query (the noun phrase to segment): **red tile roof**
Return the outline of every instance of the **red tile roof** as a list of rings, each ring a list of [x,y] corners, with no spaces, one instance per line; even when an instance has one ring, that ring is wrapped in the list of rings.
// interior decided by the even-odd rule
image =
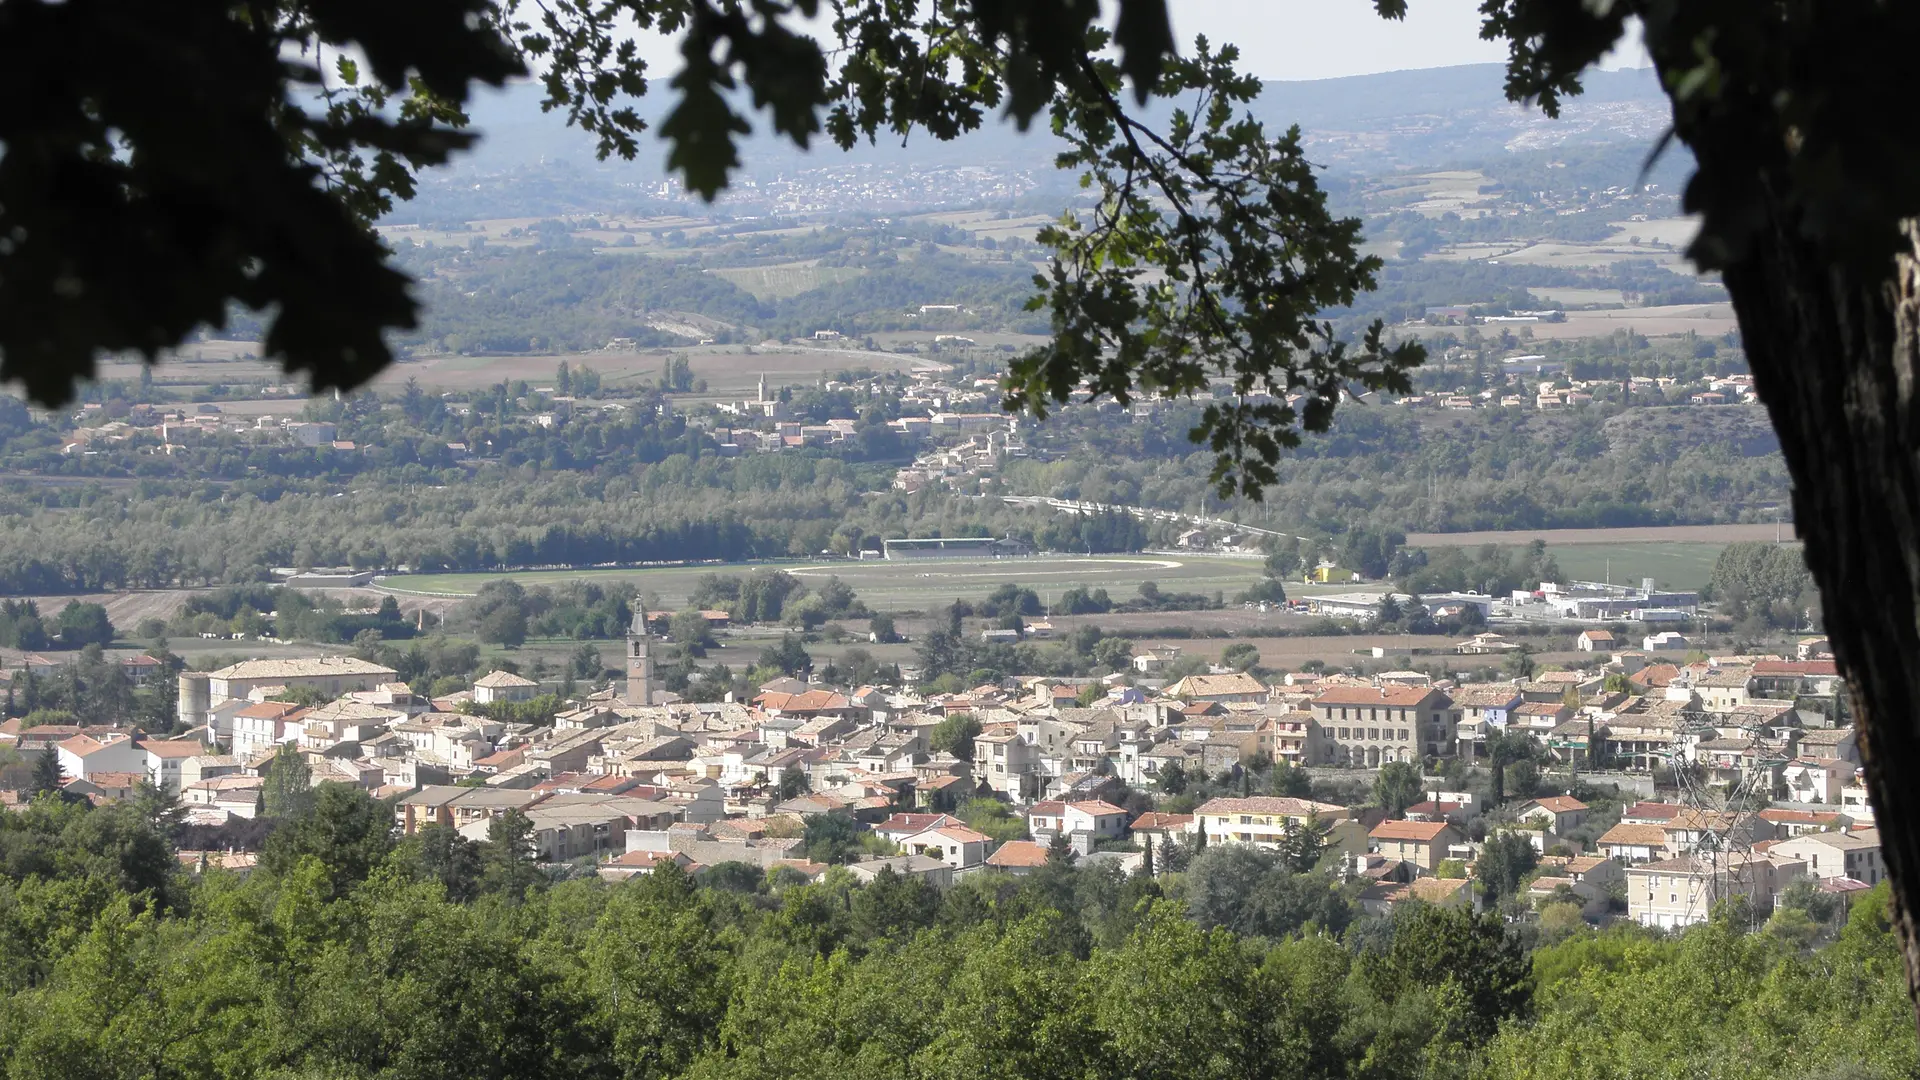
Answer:
[[[1323,816],[1345,812],[1345,808],[1337,805],[1290,797],[1253,796],[1248,798],[1222,797],[1212,799],[1196,809],[1196,814],[1277,814],[1302,817],[1317,813]]]
[[[819,711],[849,708],[849,701],[845,696],[831,691],[816,689],[800,693],[766,692],[754,699],[754,704],[763,709],[785,711]]]
[[[1621,815],[1623,819],[1643,819],[1655,821],[1670,821],[1677,817],[1683,808],[1676,804],[1644,801],[1627,808]]]
[[[1616,845],[1662,847],[1666,845],[1668,839],[1666,826],[1624,823],[1615,825],[1598,839],[1600,845]]]
[[[1666,687],[1679,676],[1680,670],[1678,666],[1668,663],[1650,665],[1631,676],[1631,680],[1652,688]]]
[[[1325,690],[1312,700],[1317,705],[1352,706],[1381,706],[1410,707],[1417,706],[1440,692],[1431,688],[1394,686],[1390,687],[1336,687]]]
[[[961,843],[987,843],[992,839],[987,835],[961,825],[946,825],[927,831],[931,833]]]
[[[1047,847],[1030,841],[1009,841],[996,850],[986,861],[989,866],[1017,868],[1027,868],[1043,866],[1046,862],[1048,851]]]
[[[1829,660],[1789,661],[1779,660],[1756,661],[1751,672],[1757,676],[1797,675],[1807,677],[1837,676],[1837,662]]]
[[[1373,839],[1414,840],[1424,842],[1430,842],[1439,837],[1442,832],[1451,828],[1446,822],[1418,822],[1399,820],[1382,821],[1369,834]]]
[[[914,833],[950,824],[962,824],[958,819],[942,813],[894,813],[874,828],[878,830]]]
[[[135,744],[141,749],[157,757],[177,759],[204,755],[209,752],[203,744],[196,740],[140,740]]]

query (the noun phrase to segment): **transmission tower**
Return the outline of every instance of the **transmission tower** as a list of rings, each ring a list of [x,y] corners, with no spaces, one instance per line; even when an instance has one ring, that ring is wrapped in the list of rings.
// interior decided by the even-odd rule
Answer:
[[[1742,764],[1738,778],[1724,787],[1706,782],[1699,764],[1676,749],[1666,754],[1687,820],[1676,819],[1676,824],[1685,824],[1693,836],[1678,856],[1692,859],[1694,866],[1705,870],[1705,889],[1687,891],[1685,924],[1692,924],[1702,905],[1707,914],[1722,900],[1742,891],[1734,885],[1741,873],[1752,875],[1754,822],[1771,801],[1770,777],[1787,759],[1768,743],[1759,724],[1743,724],[1738,727],[1748,742],[1738,759]],[[1757,905],[1749,905],[1750,918],[1757,916]]]

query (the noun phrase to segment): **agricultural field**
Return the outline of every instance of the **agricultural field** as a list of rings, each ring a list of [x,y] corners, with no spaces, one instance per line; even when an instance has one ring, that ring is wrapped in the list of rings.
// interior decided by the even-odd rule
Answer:
[[[1795,536],[1792,523],[1765,523],[1543,530],[1522,530],[1407,534],[1407,545],[1413,547],[1520,545],[1539,539],[1556,548],[1562,545],[1610,545],[1664,543],[1708,543],[1720,545],[1737,541],[1794,540]]]
[[[1604,239],[1592,242],[1558,239],[1456,243],[1442,248],[1423,257],[1434,262],[1487,260],[1504,263],[1578,269],[1604,269],[1624,260],[1650,261],[1686,274],[1692,272],[1683,252],[1699,229],[1698,219],[1682,217],[1608,223],[1614,232]],[[1458,191],[1428,196],[1424,190],[1396,189],[1395,195],[1420,194],[1420,200],[1409,207],[1433,217],[1463,205]],[[1470,210],[1461,216],[1473,216]]]
[[[1710,580],[1714,564],[1726,544],[1720,543],[1643,543],[1627,545],[1550,545],[1548,549],[1567,578],[1590,581],[1610,581],[1617,584],[1636,584],[1650,576],[1664,588],[1696,591],[1705,587]]]
[[[384,579],[382,587],[397,594],[469,596],[485,582],[507,577],[526,585],[555,584],[569,581],[630,582],[643,591],[659,595],[662,605],[682,607],[699,578],[708,573],[745,574],[764,567],[784,570],[815,586],[836,575],[873,609],[890,611],[927,610],[957,599],[979,599],[1008,582],[1035,589],[1047,598],[1075,587],[1104,588],[1117,600],[1133,596],[1142,582],[1153,580],[1165,591],[1236,594],[1260,579],[1258,559],[1224,557],[1182,557],[1110,556],[1051,556],[1003,560],[952,560],[789,562],[566,571],[534,571],[502,574],[395,575]]]
[[[1455,170],[1397,176],[1369,193],[1370,205],[1391,206],[1398,210],[1412,210],[1432,219],[1453,212],[1463,218],[1475,218],[1487,211],[1473,208],[1488,197],[1480,193],[1481,186],[1491,181],[1485,174],[1475,170]]]
[[[1565,340],[1608,336],[1623,327],[1649,338],[1680,336],[1690,331],[1702,338],[1716,337],[1739,329],[1730,302],[1647,307],[1568,310],[1564,322],[1529,322],[1489,324],[1480,328],[1483,333],[1497,334],[1503,329],[1512,331],[1524,340]],[[1396,327],[1397,332],[1418,336],[1435,337],[1461,333],[1458,327],[1416,324]]]
[[[1708,583],[1716,559],[1727,544],[1739,541],[1769,541],[1796,542],[1792,525],[1767,523],[1695,526],[1427,534],[1410,534],[1407,543],[1413,547],[1479,546],[1486,544],[1518,546],[1542,539],[1568,579],[1638,583],[1642,578],[1653,577],[1662,587],[1698,591]]]
[[[708,399],[721,400],[754,390],[763,371],[774,385],[815,383],[825,374],[852,368],[868,368],[878,371],[944,370],[945,365],[929,359],[847,347],[715,345],[627,352],[607,351],[550,355],[492,355],[427,354],[398,362],[373,380],[372,388],[391,394],[411,379],[430,391],[469,391],[521,380],[540,386],[550,384],[560,363],[591,366],[602,375],[603,399],[630,396],[658,378],[669,355],[688,356],[695,376],[709,381]],[[281,389],[278,397],[221,403],[222,411],[241,415],[296,414],[306,402],[305,388],[291,380],[275,365],[238,352],[235,347],[259,348],[252,342],[210,342],[200,346],[208,355],[188,354],[166,358],[154,371],[155,383],[177,391],[193,391],[216,385],[236,387],[264,384]],[[139,361],[114,359],[100,362],[99,379],[133,381],[139,378]]]
[[[1531,287],[1527,290],[1534,298],[1546,302],[1557,302],[1570,308],[1589,307],[1623,307],[1626,302],[1623,290],[1617,289],[1565,287],[1561,288]]]
[[[815,289],[860,277],[868,272],[865,268],[821,266],[815,261],[798,262],[757,266],[714,268],[706,272],[727,280],[743,290],[762,300],[774,300],[792,297]]]
[[[734,399],[753,393],[763,372],[772,386],[816,384],[825,375],[844,370],[866,368],[882,373],[946,369],[946,365],[928,359],[851,347],[826,347],[786,344],[757,346],[719,345],[670,350],[673,354],[687,356],[694,378],[707,380],[709,387],[705,399],[715,400]],[[600,369],[596,353],[578,359]],[[666,351],[654,353],[655,375]],[[674,395],[675,400],[692,400],[683,395]]]
[[[1654,219],[1643,221],[1628,221],[1611,223],[1616,231],[1605,243],[1613,244],[1630,243],[1636,238],[1642,244],[1661,244],[1683,249],[1692,242],[1699,232],[1700,220],[1697,216]]]
[[[935,225],[945,225],[966,231],[982,239],[992,237],[997,241],[1010,238],[1032,242],[1039,229],[1056,220],[1051,215],[1010,213],[990,210],[970,210],[941,212],[911,216],[902,220]]]

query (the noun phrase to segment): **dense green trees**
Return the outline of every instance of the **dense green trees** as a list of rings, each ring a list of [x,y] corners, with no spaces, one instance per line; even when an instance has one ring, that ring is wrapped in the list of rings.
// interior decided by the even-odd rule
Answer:
[[[1261,504],[1236,507],[1239,520],[1327,541],[1292,551],[1285,570],[1292,574],[1316,557],[1368,559],[1378,552],[1357,539],[1348,554],[1346,532],[1359,525],[1390,532],[1603,527],[1766,520],[1789,491],[1784,463],[1760,410],[1736,406],[1715,410],[1603,406],[1562,413],[1495,407],[1461,413],[1386,407],[1342,409],[1325,436],[1305,441],[1281,462]],[[1053,460],[1012,462],[1000,473],[1009,491],[1198,512],[1211,456],[1182,442],[1198,411],[1192,404],[1172,403],[1139,420],[1082,410],[1066,414],[1072,425],[1051,437],[1052,421],[1030,438],[1060,455]]]
[[[1375,778],[1373,789],[1374,802],[1385,810],[1390,818],[1400,818],[1408,807],[1423,797],[1423,780],[1419,766],[1406,762],[1391,762],[1382,766]]]
[[[363,447],[353,454],[214,435],[162,456],[137,439],[82,457],[0,443],[0,469],[103,482],[0,489],[0,584],[18,596],[267,581],[271,566],[408,566],[420,572],[705,559],[745,560],[850,549],[879,536],[1008,535],[1047,550],[1100,553],[1173,543],[1175,526],[1116,512],[1085,516],[932,492],[890,492],[893,461],[868,461],[855,446],[728,458],[683,418],[642,407],[608,415],[581,412],[551,430],[532,423],[539,395],[502,386],[470,393],[470,415],[370,396],[312,406]],[[1238,517],[1310,539],[1289,542],[1270,564],[1290,576],[1322,556],[1408,577],[1416,590],[1529,586],[1544,569],[1522,555],[1436,549],[1422,556],[1392,543],[1396,530],[1569,526],[1750,519],[1785,497],[1784,469],[1759,418],[1741,410],[1631,410],[1616,416],[1487,410],[1453,415],[1364,407],[1343,412],[1325,439],[1309,442],[1284,461],[1264,506],[1241,505]],[[1211,457],[1183,443],[1195,409],[1174,404],[1137,421],[1078,407],[1035,427],[1028,437],[1058,457],[1010,462],[997,477],[1007,490],[1197,512]],[[294,636],[346,642],[368,627],[401,638],[409,628],[256,588],[197,603],[169,633],[260,632],[276,609]],[[1141,600],[1091,591],[1055,596],[1056,613],[1093,613]],[[485,459],[462,464],[449,456],[448,441],[486,449]],[[532,636],[576,636],[585,613],[562,628],[528,627]],[[26,420],[29,430],[59,441],[55,424]],[[734,603],[722,585],[707,607]],[[30,632],[56,642],[44,619]]]
[[[79,649],[91,644],[110,645],[115,635],[115,630],[104,608],[100,604],[71,601],[55,616],[42,616],[36,603],[31,600],[9,599],[0,604],[0,646],[30,651],[54,648]]]
[[[1756,620],[1761,626],[1790,627],[1804,626],[1818,604],[1818,593],[1800,547],[1757,542],[1737,542],[1726,546],[1716,559],[1710,582],[1711,595],[1732,618]]]
[[[0,1063],[11,1076],[46,1078],[140,1074],[479,1077],[804,1078],[855,1075],[943,1078],[957,1075],[1350,1078],[1385,1080],[1695,1075],[1704,1060],[1718,1077],[1904,1077],[1919,1068],[1884,888],[1860,901],[1830,945],[1718,923],[1669,939],[1627,927],[1528,952],[1524,926],[1411,904],[1387,918],[1359,918],[1350,886],[1240,845],[1210,844],[1184,873],[1155,879],[1053,862],[1026,878],[976,874],[945,893],[888,872],[864,888],[840,871],[813,885],[739,865],[711,868],[697,884],[669,866],[622,885],[566,879],[531,862],[524,823],[505,819],[480,843],[437,825],[395,842],[390,807],[351,789],[327,784],[271,837],[261,867],[244,880],[215,869],[193,879],[172,856],[163,829],[132,805],[98,808],[45,796],[0,822]],[[816,818],[808,838],[832,858],[858,849],[844,819]]]
[[[929,733],[929,747],[936,752],[948,753],[961,760],[970,761],[974,760],[974,740],[981,732],[981,724],[971,713],[961,712],[946,716]]]
[[[1896,939],[1889,931],[1885,885],[1855,906],[1837,943],[1808,954],[1765,934],[1747,934],[1719,919],[1674,941],[1653,941],[1634,935],[1583,936],[1535,954],[1535,1022],[1505,1029],[1488,1047],[1485,1064],[1488,1080],[1587,1080],[1628,1075],[1675,1079],[1707,1072],[1734,1077],[1820,1076],[1889,1077],[1910,1074],[1918,1066]]]
[[[1239,935],[1279,939],[1306,931],[1340,934],[1353,919],[1355,888],[1344,887],[1327,874],[1295,868],[1284,855],[1241,844],[1217,844],[1197,853],[1186,868],[1183,894],[1189,915],[1203,927],[1225,927]]]

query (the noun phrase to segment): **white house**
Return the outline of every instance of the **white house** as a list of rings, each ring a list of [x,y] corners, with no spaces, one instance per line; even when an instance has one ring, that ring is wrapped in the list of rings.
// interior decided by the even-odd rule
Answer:
[[[147,773],[147,754],[125,733],[102,733],[96,736],[83,734],[75,735],[57,744],[55,750],[63,774],[70,779],[85,779],[99,773]]]
[[[954,870],[965,870],[984,864],[987,855],[986,848],[991,839],[984,834],[963,826],[948,825],[933,828],[906,838],[900,842],[901,849],[910,854],[938,860]]]
[[[1576,638],[1576,645],[1579,651],[1588,652],[1610,652],[1617,647],[1616,637],[1608,630],[1585,630]]]
[[[1538,823],[1551,833],[1561,836],[1585,823],[1589,808],[1586,804],[1569,796],[1554,796],[1527,800],[1516,809],[1519,820]]]
[[[872,831],[891,842],[898,844],[913,836],[940,827],[965,825],[960,819],[941,813],[894,813],[885,820],[873,826]]]
[[[1690,646],[1690,641],[1684,636],[1674,631],[1665,631],[1644,637],[1642,645],[1643,651],[1654,652],[1686,651]]]
[[[1138,674],[1153,675],[1163,670],[1166,666],[1179,658],[1182,650],[1177,646],[1164,646],[1148,649],[1132,657],[1131,662],[1133,668]]]
[[[1071,802],[1048,800],[1034,803],[1028,810],[1026,816],[1029,833],[1038,840],[1061,834],[1070,835],[1086,831],[1096,837],[1119,837],[1126,831],[1128,815],[1124,809],[1099,800]]]
[[[1840,803],[1842,788],[1853,779],[1855,765],[1837,758],[1816,758],[1802,757],[1788,762],[1783,771],[1782,778],[1791,801],[1802,803],[1832,805]]]
[[[473,699],[476,704],[491,704],[497,702],[513,702],[529,700],[538,695],[539,684],[516,674],[496,669],[473,683]]]
[[[274,750],[282,742],[297,741],[301,734],[301,718],[306,710],[290,703],[266,701],[252,704],[232,715],[231,753],[243,762],[260,753]]]
[[[1011,841],[1001,845],[986,862],[989,867],[1016,876],[1024,876],[1046,865],[1049,852],[1047,846],[1029,841]]]
[[[1876,885],[1886,874],[1877,839],[1837,832],[1809,833],[1773,844],[1767,853],[1771,858],[1805,861],[1810,875],[1818,879],[1851,878],[1869,885]]]
[[[1631,865],[1666,859],[1671,851],[1667,826],[1629,822],[1623,822],[1611,828],[1598,838],[1597,845],[1604,855]]]
[[[183,768],[191,760],[206,754],[206,747],[196,739],[168,740],[143,740],[138,741],[136,745],[144,755],[143,770],[151,783],[165,791],[176,794],[180,792],[183,784]]]

